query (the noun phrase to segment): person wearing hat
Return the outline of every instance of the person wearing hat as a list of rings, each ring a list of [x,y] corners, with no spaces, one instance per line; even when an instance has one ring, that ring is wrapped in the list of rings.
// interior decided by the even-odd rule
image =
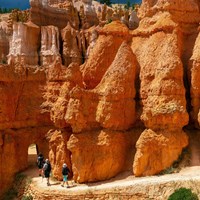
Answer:
[[[51,171],[51,165],[48,159],[47,160],[46,158],[45,163],[43,167],[44,175],[47,180],[47,186],[50,186],[49,179]]]
[[[62,169],[63,180],[63,184],[61,185],[63,188],[66,182],[67,186],[68,187],[69,187],[68,180],[68,175],[70,172],[69,168],[68,168],[66,163],[64,163]]]

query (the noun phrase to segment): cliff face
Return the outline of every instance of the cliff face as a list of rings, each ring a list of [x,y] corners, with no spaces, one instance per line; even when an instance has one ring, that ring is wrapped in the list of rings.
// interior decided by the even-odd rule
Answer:
[[[66,162],[72,170],[71,176],[78,182],[86,182],[104,180],[112,177],[125,170],[131,170],[135,176],[143,176],[156,174],[168,167],[176,160],[188,143],[188,138],[182,127],[188,126],[199,129],[200,117],[200,98],[198,77],[199,73],[199,32],[198,25],[200,21],[199,5],[197,1],[144,0],[139,11],[140,22],[138,28],[132,31],[128,28],[134,27],[134,13],[130,19],[125,11],[112,9],[90,1],[75,2],[67,1],[47,1],[31,0],[31,21],[24,23],[14,23],[8,53],[8,44],[2,42],[4,37],[9,38],[5,29],[1,29],[4,33],[0,39],[0,55],[7,54],[9,64],[0,66],[0,86],[1,92],[0,103],[0,127],[2,131],[0,135],[0,184],[1,188],[6,189],[14,174],[27,166],[27,147],[34,142],[44,154],[48,155],[53,167],[53,173],[57,179],[62,179],[61,172],[62,163]],[[16,165],[18,156],[23,154],[20,166]],[[106,24],[106,20],[113,19],[112,23]],[[10,152],[11,156],[7,157]]]
[[[13,65],[17,63],[21,64],[36,65],[38,64],[38,57],[37,50],[39,45],[39,41],[40,27],[39,27],[34,24],[30,22],[28,23],[14,23],[13,26],[13,34],[12,38],[10,42],[10,48],[8,58],[8,64]]]
[[[47,156],[48,152],[48,144],[45,138],[45,136],[52,124],[48,115],[40,113],[40,106],[43,100],[41,89],[44,85],[46,80],[44,70],[38,71],[38,67],[16,66],[0,65],[0,78],[1,84],[0,88],[1,92],[0,121],[0,126],[1,132],[0,136],[1,140],[0,145],[0,181],[1,193],[7,189],[12,182],[14,174],[27,168],[28,164],[28,154],[27,154],[29,145],[33,144],[37,144],[38,148]]]

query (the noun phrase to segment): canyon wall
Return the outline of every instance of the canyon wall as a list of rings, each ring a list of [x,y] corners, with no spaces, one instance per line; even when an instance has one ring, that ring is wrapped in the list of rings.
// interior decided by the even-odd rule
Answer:
[[[143,0],[141,7],[138,12],[140,19],[139,28],[135,14],[121,9],[116,10],[90,1],[49,1],[31,0],[30,20],[26,23],[18,22],[13,22],[13,32],[10,36],[2,29],[6,38],[10,40],[10,44],[4,44],[0,37],[0,55],[7,54],[8,65],[0,65],[0,86],[2,93],[0,100],[0,151],[1,155],[0,166],[0,186],[6,189],[15,173],[27,167],[27,147],[33,143],[37,144],[40,150],[47,153],[52,164],[54,177],[62,179],[61,169],[63,162],[67,163],[71,170],[70,176],[77,182],[91,182],[109,179],[126,170],[132,171],[135,176],[141,176],[154,175],[171,166],[188,144],[188,136],[184,131],[186,127],[199,128],[200,118],[200,100],[198,76],[199,56],[199,3],[195,1]],[[16,158],[23,154],[20,167]],[[7,165],[11,165],[8,171]],[[43,140],[45,145],[41,146]]]
[[[1,129],[0,144],[0,182],[1,194],[9,187],[12,182],[13,178],[16,173],[25,169],[28,167],[28,147],[32,144],[37,144],[39,150],[44,152],[45,156],[47,156],[48,149],[48,145],[46,141],[45,135],[52,126],[50,119],[48,114],[42,114],[40,111],[40,106],[43,100],[41,89],[44,85],[46,80],[44,70],[38,71],[38,67],[16,66],[0,65],[1,98],[0,113],[0,131]]]

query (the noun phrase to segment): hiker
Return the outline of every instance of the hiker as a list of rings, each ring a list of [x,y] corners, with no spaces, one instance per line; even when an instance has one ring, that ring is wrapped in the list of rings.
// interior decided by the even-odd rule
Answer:
[[[42,176],[42,171],[44,163],[44,158],[42,153],[39,153],[37,159],[37,167],[38,165],[39,176]]]
[[[43,167],[44,176],[47,180],[47,186],[51,186],[50,185],[49,179],[51,170],[51,165],[48,159],[47,160],[46,158],[45,163]]]
[[[69,168],[68,168],[66,163],[64,163],[63,166],[62,170],[63,180],[63,184],[60,186],[64,187],[65,182],[67,185],[67,187],[69,187],[68,180],[68,175],[70,172]]]

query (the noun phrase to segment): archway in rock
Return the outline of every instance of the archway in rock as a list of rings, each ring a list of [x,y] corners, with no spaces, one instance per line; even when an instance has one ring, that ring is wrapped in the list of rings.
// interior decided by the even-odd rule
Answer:
[[[37,144],[31,144],[28,148],[28,166],[30,167],[31,166],[35,166],[37,161],[38,148]]]

